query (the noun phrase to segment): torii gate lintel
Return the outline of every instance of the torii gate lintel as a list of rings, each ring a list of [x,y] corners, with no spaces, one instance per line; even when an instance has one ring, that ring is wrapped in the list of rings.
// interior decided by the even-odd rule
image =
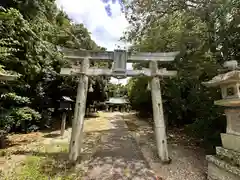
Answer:
[[[145,76],[152,77],[151,84],[152,103],[153,109],[153,114],[155,126],[155,131],[157,144],[158,154],[162,162],[170,162],[167,145],[167,140],[165,124],[163,113],[162,101],[160,84],[159,77],[170,76],[176,76],[177,72],[175,71],[168,71],[165,69],[158,69],[158,62],[166,62],[173,61],[179,52],[157,53],[137,53],[133,54],[124,50],[117,50],[105,52],[103,51],[93,52],[95,51],[84,51],[68,49],[64,48],[65,49],[61,49],[66,59],[70,59],[72,62],[81,61],[81,65],[79,66],[73,65],[72,68],[62,68],[60,74],[63,75],[68,75],[75,76],[79,77],[79,83],[78,88],[73,122],[72,125],[72,131],[70,144],[69,149],[69,159],[72,161],[76,161],[78,158],[81,151],[83,126],[85,111],[87,95],[88,81],[88,76],[110,76],[120,78]],[[112,69],[90,68],[90,61],[108,61],[113,62]],[[127,62],[149,62],[149,68],[144,68],[141,70],[127,70],[126,67]]]

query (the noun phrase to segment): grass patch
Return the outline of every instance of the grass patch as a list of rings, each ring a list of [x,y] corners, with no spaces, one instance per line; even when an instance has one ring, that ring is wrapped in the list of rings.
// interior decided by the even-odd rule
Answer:
[[[1,149],[0,152],[0,157],[6,156],[7,154],[7,152],[6,151]]]
[[[68,158],[68,151],[69,145],[66,139],[56,137],[49,137],[47,133],[36,132],[22,135],[15,134],[10,136],[11,145],[8,149],[0,151],[0,158],[5,162],[1,165],[0,174],[0,180],[50,180],[79,180],[83,178],[83,166],[76,166],[76,167],[69,163]],[[88,118],[85,128],[88,131],[84,133],[83,147],[83,151],[80,156],[80,160],[88,160],[96,150],[98,143],[101,139],[101,134],[99,130],[109,129],[109,120],[100,116],[95,118]]]
[[[27,159],[24,163],[24,165],[22,169],[21,169],[19,173],[16,173],[15,177],[12,178],[16,179],[21,180],[32,178],[30,179],[43,179],[41,180],[47,179],[47,176],[46,176],[39,171],[40,166],[42,158],[40,157],[35,156],[31,156],[27,158]]]
[[[68,158],[68,144],[55,144],[53,145],[48,145],[43,148],[41,148],[41,151],[31,152],[25,152],[29,155],[28,156],[25,161],[21,163],[21,167],[17,167],[15,171],[10,176],[1,178],[1,179],[6,180],[50,180],[48,179],[55,180],[76,180],[81,179],[82,170],[77,170],[69,163]],[[19,154],[23,154],[24,152],[18,152]]]

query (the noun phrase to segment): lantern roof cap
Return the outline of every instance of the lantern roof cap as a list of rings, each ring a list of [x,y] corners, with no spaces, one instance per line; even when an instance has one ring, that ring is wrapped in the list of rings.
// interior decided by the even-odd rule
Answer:
[[[227,84],[233,84],[240,83],[240,71],[238,70],[233,70],[235,71],[231,71],[223,74],[220,74],[212,78],[210,81],[204,82],[202,84],[208,87],[213,87],[222,85]]]
[[[57,100],[60,101],[62,100],[68,102],[73,102],[75,101],[71,99],[71,98],[67,96],[63,96],[62,95],[61,100]]]

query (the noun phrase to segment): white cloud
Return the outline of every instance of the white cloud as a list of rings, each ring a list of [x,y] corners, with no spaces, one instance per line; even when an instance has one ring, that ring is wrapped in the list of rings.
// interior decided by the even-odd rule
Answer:
[[[97,44],[105,47],[109,50],[113,50],[115,48],[115,44],[122,46],[126,45],[122,42],[118,42],[118,41],[122,35],[123,31],[128,27],[128,23],[124,15],[121,11],[120,5],[118,3],[112,4],[111,2],[111,10],[113,16],[109,17],[105,9],[106,4],[105,4],[100,0],[57,0],[57,5],[65,11],[74,21],[79,23],[83,23],[92,34],[92,38]],[[97,32],[101,30],[102,34]]]
[[[100,0],[56,0],[58,7],[63,9],[69,16],[72,20],[78,23],[83,23],[91,33],[91,37],[97,44],[106,48],[109,50],[113,50],[118,47],[115,46],[118,45],[121,47],[128,46],[130,45],[118,41],[123,34],[123,32],[129,25],[124,15],[121,11],[121,7],[118,3],[110,4],[112,14],[109,18],[105,9],[106,4],[105,4]],[[119,81],[122,85],[127,83],[127,79],[123,79]],[[111,81],[113,83],[118,83],[117,79],[112,78]],[[130,64],[126,64],[128,69],[132,69],[132,66]]]

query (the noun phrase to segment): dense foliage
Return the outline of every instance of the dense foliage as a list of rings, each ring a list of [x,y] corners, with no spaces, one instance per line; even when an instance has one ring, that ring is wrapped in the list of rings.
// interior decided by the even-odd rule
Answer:
[[[127,88],[122,84],[116,84],[108,83],[108,84],[107,92],[108,98],[113,97],[125,97],[126,95],[126,98],[128,94],[127,93]]]
[[[175,62],[159,66],[178,71],[178,77],[171,79],[165,79],[161,81],[165,112],[168,116],[169,124],[179,126],[188,125],[190,131],[207,142],[212,142],[219,143],[219,132],[224,131],[225,116],[223,118],[223,110],[213,105],[213,100],[220,99],[220,95],[219,90],[204,87],[201,83],[210,79],[214,76],[221,72],[221,64],[227,60],[240,60],[239,44],[240,40],[240,0],[227,1],[223,0],[203,0],[197,1],[191,0],[187,1],[177,0],[154,0],[148,1],[134,0],[127,4],[126,12],[126,16],[131,26],[130,30],[125,33],[124,39],[132,43],[133,45],[132,49],[136,51],[164,52],[165,51],[180,51],[180,55],[177,57]],[[146,87],[149,79],[145,78],[131,79],[128,85],[128,91],[133,107],[142,114],[151,114],[151,96]],[[147,65],[143,64],[135,64],[133,68],[140,68]]]
[[[63,11],[58,9],[54,0],[34,0],[30,1],[26,0],[5,0],[0,2],[0,59],[1,69],[7,70],[21,75],[15,82],[1,82],[1,127],[16,131],[26,131],[31,125],[36,124],[43,127],[53,116],[58,115],[59,100],[63,95],[68,96],[75,100],[77,87],[77,79],[73,77],[63,77],[59,75],[60,68],[68,64],[62,57],[62,55],[56,47],[61,46],[69,48],[77,48],[91,50],[104,50],[104,48],[97,46],[95,42],[91,39],[90,34],[83,24],[74,24]],[[103,89],[106,83],[102,78],[93,79],[92,77],[91,81],[94,85],[94,92],[88,93],[88,105],[96,100],[102,100],[106,98]]]
[[[220,98],[219,90],[204,87],[201,83],[210,79],[222,71],[221,65],[224,61],[233,59],[240,60],[240,24],[240,0],[234,0],[229,1],[223,0],[191,0],[187,1],[177,0],[153,0],[149,1],[131,0],[132,1],[118,1],[123,9],[123,2],[125,3],[126,16],[131,26],[122,39],[132,43],[132,50],[153,52],[166,51],[181,51],[175,61],[168,64],[161,64],[160,67],[165,67],[170,70],[177,70],[179,75],[175,78],[162,80],[161,84],[164,103],[164,110],[168,117],[168,124],[180,127],[187,125],[189,131],[208,142],[219,143],[219,132],[224,131],[225,118],[222,109],[213,105],[213,101]],[[34,125],[43,126],[59,114],[57,110],[59,106],[58,100],[64,95],[75,99],[77,86],[77,79],[73,77],[63,77],[59,76],[60,68],[69,64],[62,58],[62,54],[58,51],[57,46],[72,48],[95,50],[106,50],[100,47],[92,40],[88,31],[82,24],[74,24],[64,12],[56,7],[55,0],[2,0],[0,4],[0,73],[14,73],[19,75],[18,80],[13,82],[1,82],[0,92],[1,96],[1,128],[14,131],[26,131]],[[134,109],[147,116],[152,114],[150,91],[147,87],[150,79],[145,77],[131,79],[126,87],[120,85],[116,86],[111,84],[107,88],[108,78],[95,77],[90,80],[94,90],[88,93],[87,106],[95,101],[104,101],[107,97],[115,96],[118,92],[122,97],[127,93]],[[146,64],[134,64],[135,70],[146,66]],[[105,66],[105,63],[99,63],[95,66]]]

